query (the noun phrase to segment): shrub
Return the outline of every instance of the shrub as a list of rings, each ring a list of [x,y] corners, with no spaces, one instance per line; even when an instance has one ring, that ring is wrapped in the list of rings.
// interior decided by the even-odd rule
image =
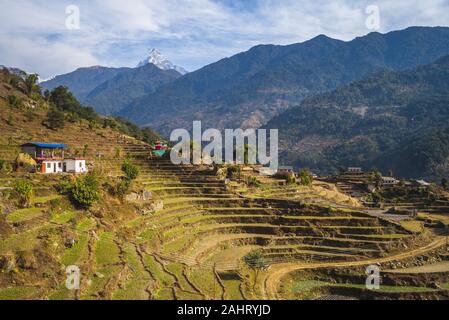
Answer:
[[[262,252],[258,250],[259,251],[255,251],[251,252],[244,257],[244,260],[245,264],[255,272],[255,277],[253,287],[253,291],[255,291],[255,287],[257,282],[259,271],[268,267],[268,263],[265,259]]]
[[[29,123],[30,122],[34,119],[35,115],[33,111],[31,110],[33,109],[27,109],[26,113],[25,114],[26,119]]]
[[[250,177],[249,177],[247,181],[247,185],[251,187],[258,187],[262,184],[261,183],[256,177],[252,176]]]
[[[131,181],[129,179],[123,178],[125,179],[121,179],[117,184],[115,190],[116,195],[121,198],[123,199],[123,198],[126,194],[128,191],[131,185]]]
[[[11,108],[19,108],[21,104],[21,99],[14,95],[9,95],[8,98],[8,103]]]
[[[301,169],[299,173],[299,184],[306,186],[311,186],[313,182],[313,177],[311,173],[306,169]]]
[[[227,175],[226,173],[227,178],[231,179],[234,178],[239,178],[241,174],[241,167],[236,165],[232,165],[228,167],[227,168]]]
[[[38,82],[39,78],[37,74],[31,74],[26,77],[25,82],[28,94],[32,94],[34,92],[38,92],[39,90]]]
[[[121,168],[125,175],[126,179],[130,180],[134,180],[138,177],[139,173],[139,171],[138,167],[132,164],[128,161],[125,161],[122,166],[122,168]]]
[[[99,190],[99,184],[98,179],[95,174],[89,174],[85,176],[79,177],[78,178],[70,189],[70,193],[71,197],[75,204],[79,206],[87,209],[91,207],[95,203],[99,200],[100,191]]]
[[[296,176],[292,173],[292,174],[287,175],[286,180],[287,184],[296,184],[297,182]]]
[[[66,178],[62,179],[56,187],[56,190],[61,194],[70,194],[73,184],[70,180],[71,179],[64,177]]]
[[[89,151],[89,145],[87,144],[86,143],[83,147],[83,153],[82,151],[83,157],[86,157],[88,155]]]
[[[14,191],[18,194],[19,204],[21,207],[25,207],[29,206],[32,198],[33,192],[33,186],[29,181],[23,180],[18,180],[14,185]]]
[[[54,130],[61,129],[65,126],[65,116],[64,112],[61,111],[56,109],[51,109],[47,114],[47,125],[49,128]]]
[[[5,173],[11,173],[13,169],[11,163],[8,163],[10,162],[4,160],[0,160],[0,172]]]

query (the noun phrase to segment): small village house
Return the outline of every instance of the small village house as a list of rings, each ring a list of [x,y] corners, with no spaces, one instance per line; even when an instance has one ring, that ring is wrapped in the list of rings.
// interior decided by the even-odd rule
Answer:
[[[399,184],[400,181],[396,179],[393,177],[382,177],[382,185],[385,187],[393,186]]]
[[[46,174],[63,173],[87,173],[88,171],[85,159],[80,158],[66,157],[67,146],[63,144],[47,143],[40,143],[32,142],[21,145],[22,152],[30,155],[37,163],[37,172]]]
[[[361,167],[348,167],[347,169],[347,173],[352,173],[359,174],[363,173],[363,171]]]
[[[291,166],[280,166],[277,171],[277,175],[282,176],[288,176],[292,174],[294,174],[294,168]]]

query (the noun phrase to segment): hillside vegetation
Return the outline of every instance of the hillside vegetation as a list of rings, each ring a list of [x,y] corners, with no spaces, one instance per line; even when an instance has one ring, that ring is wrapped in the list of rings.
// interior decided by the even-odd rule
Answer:
[[[193,120],[201,120],[210,128],[258,127],[268,122],[272,117],[293,106],[297,105],[305,98],[315,94],[328,91],[383,70],[402,70],[430,63],[449,52],[449,28],[425,28],[416,27],[385,34],[371,33],[348,42],[332,39],[322,35],[305,42],[286,46],[260,45],[240,54],[224,59],[184,76],[133,102],[118,114],[142,125],[148,125],[167,135],[172,129],[181,127],[190,128]]]
[[[3,164],[0,174],[0,299],[250,299],[270,297],[282,281],[277,281],[289,273],[291,266],[341,265],[346,266],[368,262],[395,260],[395,255],[411,257],[426,251],[415,249],[433,240],[428,233],[411,231],[394,222],[370,215],[362,210],[358,201],[339,192],[332,184],[305,180],[300,183],[275,177],[261,179],[253,168],[174,165],[166,158],[150,157],[148,144],[124,133],[125,129],[136,136],[140,134],[150,142],[144,131],[133,131],[132,126],[115,119],[99,117],[91,109],[81,106],[65,88],[58,88],[42,96],[32,77],[24,81],[3,71],[1,81],[0,123],[2,134],[1,159],[13,162],[20,143],[31,140],[66,143],[86,157],[90,166],[90,174],[80,176],[31,174],[24,171],[12,171]],[[72,291],[66,287],[66,269],[71,266],[81,270],[80,288]]]
[[[267,128],[280,128],[280,136],[284,159],[301,167],[305,166],[324,173],[336,172],[340,167],[351,166],[363,166],[366,170],[376,166],[384,172],[392,171],[398,177],[425,178],[439,180],[449,174],[448,158],[449,154],[449,129],[448,125],[449,115],[449,55],[431,64],[406,71],[395,72],[389,71],[379,73],[368,78],[337,89],[331,92],[315,96],[305,100],[300,106],[291,109],[273,119],[267,124]]]

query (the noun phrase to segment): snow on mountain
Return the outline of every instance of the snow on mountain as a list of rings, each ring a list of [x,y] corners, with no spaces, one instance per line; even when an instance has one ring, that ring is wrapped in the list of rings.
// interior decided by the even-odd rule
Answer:
[[[151,63],[163,70],[170,70],[172,69],[177,71],[183,75],[187,73],[188,73],[188,71],[181,67],[175,65],[164,56],[161,52],[154,48],[149,51],[149,56],[138,64],[137,67],[141,67],[147,64]]]

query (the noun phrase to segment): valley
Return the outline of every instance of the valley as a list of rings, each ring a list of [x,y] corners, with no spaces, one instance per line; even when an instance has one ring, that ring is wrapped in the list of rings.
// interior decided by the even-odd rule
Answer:
[[[136,68],[85,67],[38,85],[36,75],[5,68],[0,69],[0,292],[0,300],[355,300],[449,299],[449,197],[447,177],[448,141],[447,114],[448,28],[415,28],[384,34],[375,33],[347,42],[320,36],[303,43],[286,46],[260,46],[189,73],[169,62],[156,50]],[[281,161],[291,166],[280,166],[274,175],[267,177],[261,164],[238,163],[212,164],[200,161],[190,164],[175,164],[169,154],[175,147],[152,127],[165,134],[176,125],[189,129],[192,120],[204,120],[204,125],[247,127],[242,123],[280,130]],[[379,287],[370,288],[371,270],[378,270]],[[372,43],[383,43],[378,55],[366,54]],[[203,142],[189,140],[185,142],[191,150]]]

